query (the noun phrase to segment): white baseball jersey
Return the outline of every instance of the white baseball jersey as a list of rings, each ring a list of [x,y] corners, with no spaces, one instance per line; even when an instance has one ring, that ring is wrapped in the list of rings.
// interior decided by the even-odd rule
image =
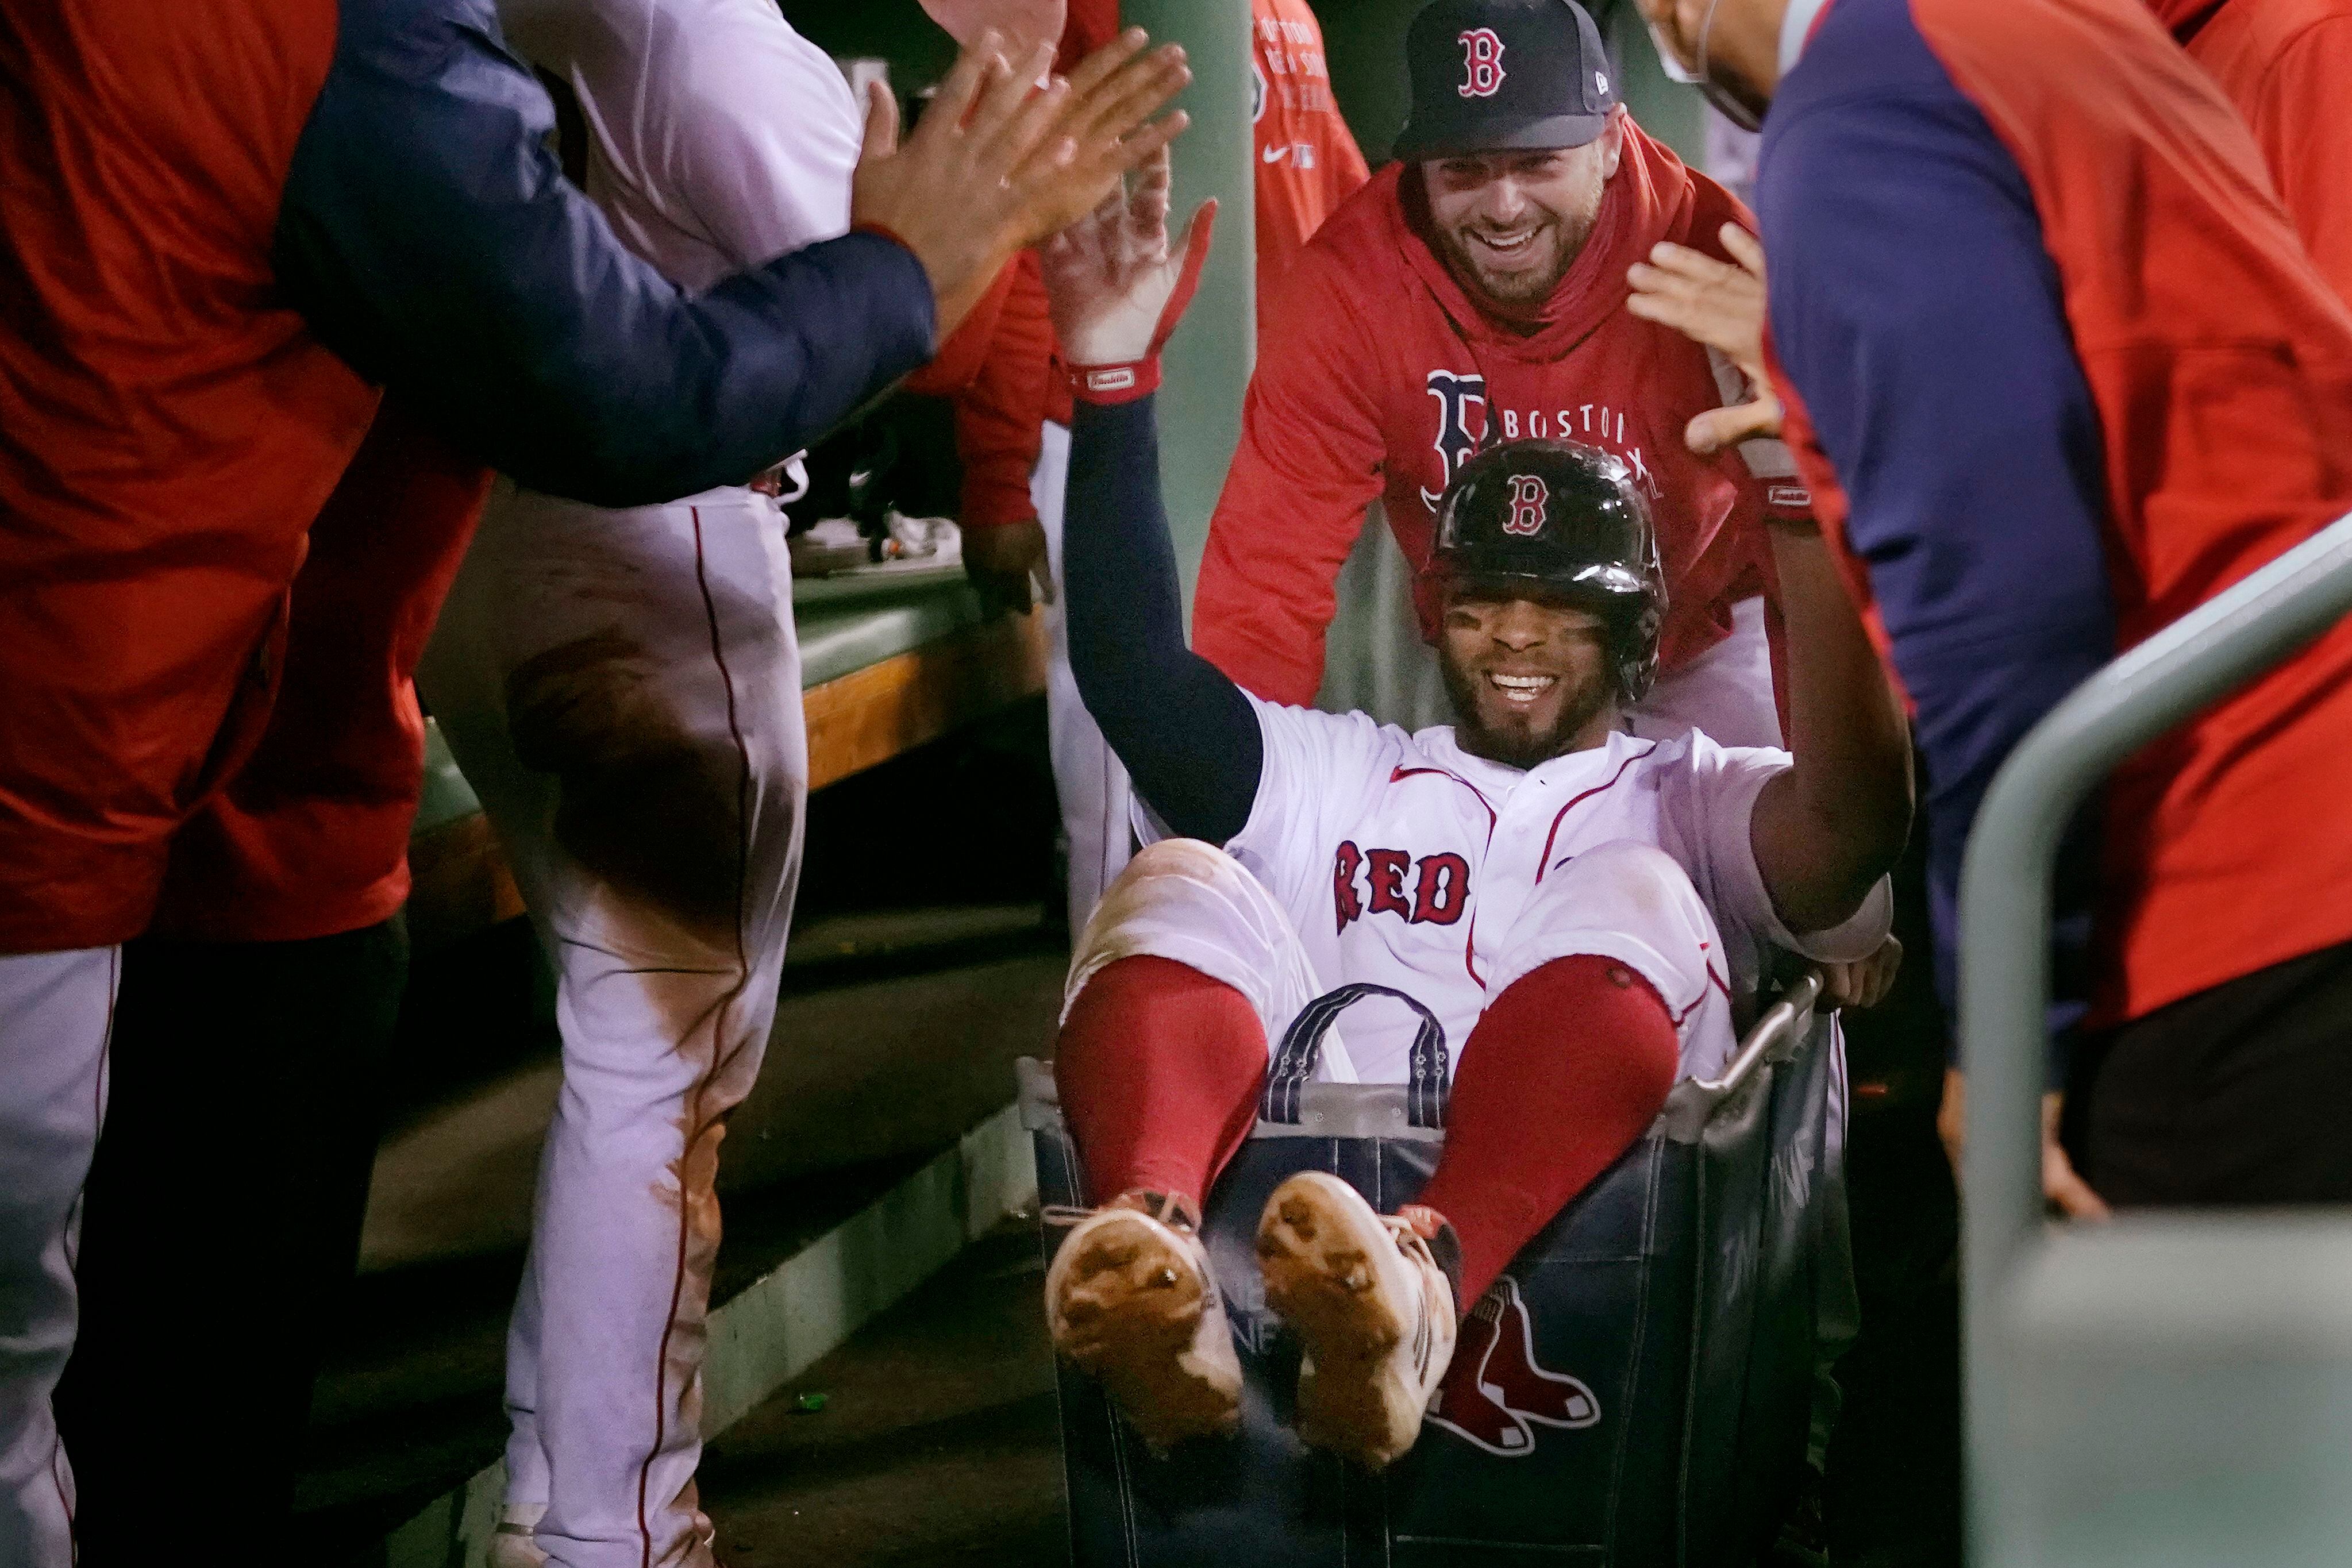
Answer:
[[[590,131],[585,190],[628,247],[689,291],[705,289],[734,273],[848,231],[850,183],[863,135],[863,111],[832,58],[784,24],[772,0],[499,0],[500,23],[516,51],[562,78],[574,92]]]
[[[1261,782],[1249,821],[1225,850],[1284,909],[1322,987],[1370,980],[1412,996],[1437,1015],[1454,1059],[1490,997],[1541,963],[1570,953],[1594,953],[1625,961],[1656,983],[1685,1042],[1684,1074],[1705,1077],[1720,1068],[1733,1043],[1732,998],[1752,989],[1765,948],[1778,945],[1822,960],[1856,960],[1874,951],[1887,931],[1892,900],[1883,882],[1854,916],[1832,932],[1791,934],[1775,912],[1749,845],[1750,811],[1764,784],[1791,761],[1778,748],[1724,748],[1696,731],[1665,741],[1613,733],[1603,747],[1555,758],[1527,772],[1465,753],[1448,726],[1409,734],[1363,716],[1286,707],[1253,698],[1265,744]],[[1663,909],[1655,921],[1620,897],[1586,914],[1554,898],[1569,865],[1588,852],[1617,841],[1655,848],[1681,868],[1720,934],[1692,936],[1692,923]],[[1344,1072],[1369,1082],[1402,1080],[1416,1020],[1402,1008],[1362,1005],[1347,1015]],[[1719,945],[1693,966],[1679,946]]]

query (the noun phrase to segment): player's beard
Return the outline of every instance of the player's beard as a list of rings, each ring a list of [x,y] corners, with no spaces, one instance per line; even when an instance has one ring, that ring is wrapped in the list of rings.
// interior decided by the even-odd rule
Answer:
[[[1529,244],[1549,250],[1549,265],[1506,272],[1490,265],[1478,255],[1478,248],[1466,235],[1448,229],[1437,236],[1453,270],[1483,300],[1513,314],[1526,314],[1544,305],[1564,277],[1580,247],[1580,241],[1569,241],[1557,219],[1540,226]]]
[[[1589,188],[1576,192],[1571,209],[1538,205],[1544,216],[1528,241],[1536,252],[1526,267],[1505,267],[1472,237],[1481,227],[1476,222],[1433,226],[1439,251],[1456,278],[1486,304],[1509,318],[1526,318],[1538,313],[1578,259],[1597,224],[1606,183],[1595,176]]]
[[[1557,716],[1549,724],[1537,726],[1530,717],[1510,713],[1491,725],[1482,715],[1477,691],[1484,674],[1465,668],[1439,650],[1440,672],[1456,718],[1456,741],[1467,753],[1527,770],[1571,748],[1578,737],[1612,699],[1612,685],[1607,679],[1588,681],[1563,695]]]

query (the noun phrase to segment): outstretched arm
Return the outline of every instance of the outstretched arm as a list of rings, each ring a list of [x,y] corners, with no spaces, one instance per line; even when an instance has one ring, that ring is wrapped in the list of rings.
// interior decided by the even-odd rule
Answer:
[[[1181,114],[1143,122],[1185,79],[1181,53],[1143,53],[1136,33],[1043,93],[985,49],[961,60],[943,90],[941,115],[898,145],[893,113],[877,99],[856,178],[852,216],[863,229],[751,268],[691,298],[624,248],[541,143],[553,120],[545,92],[502,47],[488,0],[424,5],[373,0],[344,6],[335,57],[289,167],[272,251],[279,292],[321,339],[364,375],[399,386],[449,435],[532,486],[610,506],[656,500],[746,478],[811,441],[930,354],[935,327],[951,327],[1012,253],[1066,221],[1183,124]]]
[[[1146,801],[1171,832],[1223,844],[1245,827],[1258,789],[1264,746],[1255,711],[1239,687],[1185,644],[1176,566],[1160,495],[1153,397],[1159,350],[1187,303],[1207,250],[1214,205],[1203,207],[1176,245],[1168,236],[1169,171],[1164,152],[1152,161],[1132,192],[1119,193],[1050,243],[1042,256],[1049,301],[1071,370],[1075,409],[1063,550],[1071,666],[1083,699]]]
[[[1828,930],[1848,920],[1898,857],[1907,835],[1913,804],[1907,727],[1885,671],[1818,530],[1807,524],[1769,523],[1787,630],[1790,768],[1766,783],[1751,817],[1751,845],[1762,880],[1785,925],[1798,933]]]

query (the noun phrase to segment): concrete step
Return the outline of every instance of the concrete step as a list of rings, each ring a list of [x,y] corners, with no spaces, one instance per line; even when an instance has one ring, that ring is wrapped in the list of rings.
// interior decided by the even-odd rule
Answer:
[[[707,1374],[707,1430],[717,1433],[941,1266],[1034,1190],[1027,1145],[1007,1110],[1015,1057],[1034,1051],[1053,1028],[1067,953],[1035,904],[841,912],[812,921],[794,939],[767,1062],[755,1092],[732,1119],[720,1175],[727,1212]],[[557,1045],[543,993],[534,998],[528,928],[511,927],[421,964],[397,1107],[379,1156],[359,1283],[317,1391],[298,1504],[326,1560],[458,1567],[478,1563],[495,1514],[505,1422],[500,1405],[505,1324],[522,1262],[538,1157],[558,1080]]]
[[[1052,1361],[1041,1311],[1042,1267],[1034,1224],[1024,1218],[999,1227],[938,1275],[782,1388],[709,1447],[701,1470],[702,1500],[717,1528],[719,1557],[732,1568],[822,1563],[847,1568],[1041,1568],[1066,1559],[1066,1523]]]

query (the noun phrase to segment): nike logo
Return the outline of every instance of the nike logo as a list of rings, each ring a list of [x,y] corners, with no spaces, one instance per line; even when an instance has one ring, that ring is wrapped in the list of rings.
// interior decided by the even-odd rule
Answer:
[[[1270,164],[1279,162],[1289,154],[1292,150],[1291,144],[1284,144],[1277,147],[1268,147],[1262,154],[1262,162]]]

